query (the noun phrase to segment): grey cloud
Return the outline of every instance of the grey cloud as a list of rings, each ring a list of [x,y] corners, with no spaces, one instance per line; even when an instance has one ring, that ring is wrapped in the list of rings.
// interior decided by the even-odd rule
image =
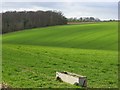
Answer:
[[[62,11],[65,16],[68,17],[73,17],[77,16],[75,17],[86,16],[92,16],[97,17],[101,19],[117,19],[117,15],[118,15],[117,9],[118,7],[116,2],[7,2],[2,4],[3,8],[2,7],[3,11],[8,10],[16,10],[14,9],[18,10],[22,8],[23,11],[23,9],[25,10],[29,9],[36,10],[53,10]]]

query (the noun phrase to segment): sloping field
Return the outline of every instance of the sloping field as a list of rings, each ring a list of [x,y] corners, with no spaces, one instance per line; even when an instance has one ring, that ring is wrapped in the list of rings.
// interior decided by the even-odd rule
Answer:
[[[67,71],[87,76],[88,80],[88,87],[101,88],[109,87],[113,88],[117,87],[118,71],[118,64],[117,39],[118,35],[117,30],[117,22],[109,22],[105,23],[106,22],[102,23],[88,24],[74,25],[54,26],[43,28],[36,28],[34,29],[15,32],[3,35],[3,62],[2,60],[3,68],[3,81],[12,87],[36,87],[57,88],[78,87],[73,85],[72,85],[62,82],[56,81],[55,78],[55,72],[58,71]]]

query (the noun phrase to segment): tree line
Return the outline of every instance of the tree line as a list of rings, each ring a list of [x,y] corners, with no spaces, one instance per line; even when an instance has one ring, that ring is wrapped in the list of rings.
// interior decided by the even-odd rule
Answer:
[[[18,11],[20,12],[14,11],[7,11],[9,12],[2,13],[2,33],[6,33],[20,30],[27,29],[35,28],[40,27],[51,26],[56,25],[60,25],[67,24],[67,20],[65,16],[62,16],[64,15],[60,12],[54,11]]]
[[[98,18],[90,17],[83,17],[77,18],[73,17],[75,18],[68,18],[68,22],[99,22],[102,21]]]

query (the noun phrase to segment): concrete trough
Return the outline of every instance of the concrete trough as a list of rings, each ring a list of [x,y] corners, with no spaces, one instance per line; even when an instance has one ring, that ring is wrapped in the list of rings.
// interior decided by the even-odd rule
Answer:
[[[76,85],[83,87],[87,87],[87,77],[85,76],[80,75],[73,73],[67,72],[63,71],[65,72],[56,72],[56,79],[59,80],[66,82],[71,84]]]

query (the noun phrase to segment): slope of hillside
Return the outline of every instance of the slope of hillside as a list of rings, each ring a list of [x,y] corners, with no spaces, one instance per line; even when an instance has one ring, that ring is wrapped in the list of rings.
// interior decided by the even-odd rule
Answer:
[[[55,77],[55,72],[58,71],[66,71],[73,72],[79,74],[86,75],[88,79],[88,87],[117,87],[117,82],[118,74],[117,76],[118,71],[117,52],[117,22],[109,22],[105,23],[86,24],[78,25],[71,25],[59,26],[55,26],[44,28],[39,28],[28,30],[20,31],[12,33],[4,34],[3,37],[3,81],[7,83],[11,86],[14,87],[76,87],[76,86],[61,82],[59,82],[54,79]]]

